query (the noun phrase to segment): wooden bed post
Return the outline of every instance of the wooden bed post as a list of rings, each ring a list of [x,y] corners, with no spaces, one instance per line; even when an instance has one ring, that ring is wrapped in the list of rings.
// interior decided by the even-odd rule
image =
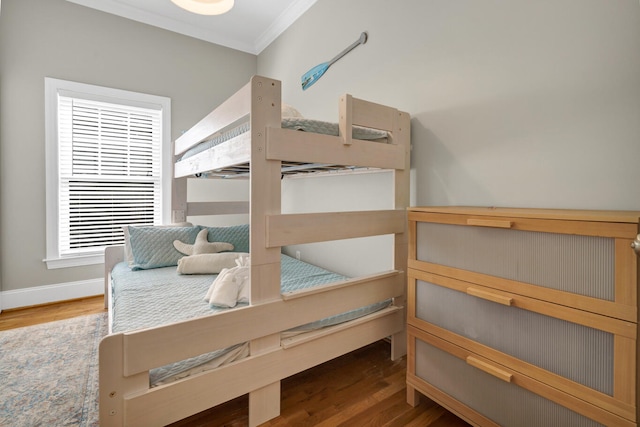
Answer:
[[[280,288],[281,273],[280,269],[281,247],[266,248],[266,215],[281,214],[281,161],[266,159],[267,127],[281,128],[281,82],[259,76],[254,76],[251,81],[251,111],[250,122],[251,126],[250,217],[251,305],[281,299]],[[280,381],[249,393],[249,426],[255,426],[280,415]],[[250,354],[255,355],[280,348],[280,334],[274,334],[250,341]]]
[[[410,117],[407,113],[398,111],[397,118],[394,122],[394,130],[392,134],[392,143],[404,146],[404,168],[394,170],[394,209],[402,209],[406,211],[410,203],[409,197],[410,193],[410,153],[411,149],[410,126]],[[406,287],[407,278],[408,240],[407,224],[405,220],[405,229],[403,233],[394,234],[394,269],[405,272],[402,276]],[[391,359],[395,360],[407,354],[407,347],[406,328],[403,331],[392,336],[391,351]],[[401,298],[394,298],[394,305],[405,307],[405,317],[406,315],[406,296]]]
[[[188,177],[183,177],[181,178],[176,178],[172,179],[171,196],[171,222],[176,223],[185,222],[187,215],[187,185]],[[174,156],[174,160],[172,163],[172,169],[171,171],[172,177],[175,177],[175,164],[179,156]],[[175,150],[175,141],[174,146],[173,150]]]

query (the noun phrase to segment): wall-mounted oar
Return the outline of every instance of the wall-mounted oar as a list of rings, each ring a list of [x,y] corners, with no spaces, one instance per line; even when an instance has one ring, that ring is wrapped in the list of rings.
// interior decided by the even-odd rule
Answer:
[[[305,90],[316,82],[327,70],[331,65],[348,53],[356,47],[362,44],[366,43],[368,37],[366,32],[362,32],[359,39],[329,61],[320,64],[314,67],[304,74],[301,78],[302,89]]]

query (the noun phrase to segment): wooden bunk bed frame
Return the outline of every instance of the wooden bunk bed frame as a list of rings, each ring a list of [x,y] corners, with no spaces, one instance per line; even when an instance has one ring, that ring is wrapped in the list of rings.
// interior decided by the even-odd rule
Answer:
[[[169,424],[242,395],[249,393],[249,426],[255,426],[280,415],[280,380],[378,340],[391,336],[392,360],[406,355],[405,314],[405,293],[407,253],[407,208],[409,203],[410,143],[410,117],[406,112],[344,95],[339,102],[339,137],[281,129],[281,86],[279,81],[255,75],[251,81],[174,142],[176,155],[247,117],[250,121],[250,131],[195,156],[175,163],[173,190],[173,222],[179,222],[196,215],[248,213],[250,222],[251,302],[249,306],[156,328],[108,335],[100,344],[100,408],[100,426],[152,426]],[[300,214],[281,214],[281,180],[285,163],[301,170],[306,164],[335,165],[393,170],[393,208],[389,210]],[[394,264],[392,270],[283,295],[280,290],[280,256],[281,246],[388,234],[394,235]],[[186,177],[209,171],[235,170],[249,163],[250,202],[186,202]],[[250,345],[250,357],[170,384],[149,388],[149,369],[247,341]],[[356,320],[292,338],[281,339],[280,331],[389,298],[394,301],[391,307]],[[389,131],[388,143],[354,140],[350,129],[355,125]],[[121,247],[107,250],[105,257],[105,298],[111,297],[109,273],[112,266],[123,259]]]

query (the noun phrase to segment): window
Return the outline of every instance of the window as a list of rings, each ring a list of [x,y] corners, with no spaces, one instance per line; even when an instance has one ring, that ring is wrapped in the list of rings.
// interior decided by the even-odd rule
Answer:
[[[122,225],[149,225],[160,224],[169,216],[171,175],[170,126],[170,98],[161,97],[49,78],[45,78],[45,115],[46,137],[47,256],[46,261],[48,269],[102,263],[104,247],[124,243]]]

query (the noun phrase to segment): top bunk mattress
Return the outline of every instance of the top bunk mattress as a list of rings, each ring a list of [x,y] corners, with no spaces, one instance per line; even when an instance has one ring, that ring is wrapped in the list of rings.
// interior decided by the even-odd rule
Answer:
[[[301,117],[282,117],[281,128],[333,136],[339,136],[339,124],[331,122],[309,119]],[[188,150],[182,155],[180,160],[186,159],[249,131],[250,127],[249,122],[245,122],[228,131],[224,132],[202,142]],[[385,141],[388,135],[386,131],[357,126],[353,126],[352,136],[354,139],[380,141]]]

